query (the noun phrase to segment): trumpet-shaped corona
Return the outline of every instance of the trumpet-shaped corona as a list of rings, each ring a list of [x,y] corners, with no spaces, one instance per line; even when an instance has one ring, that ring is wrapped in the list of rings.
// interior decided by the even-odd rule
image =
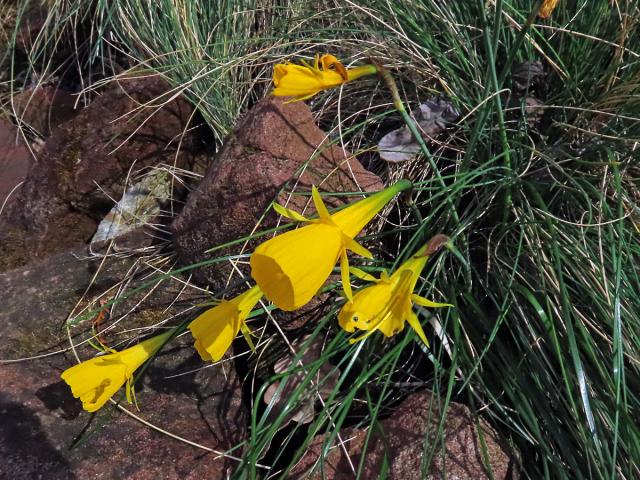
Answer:
[[[73,396],[80,399],[85,410],[92,413],[99,409],[126,383],[126,392],[128,401],[131,402],[132,382],[134,372],[153,355],[157,352],[162,345],[169,339],[174,331],[169,331],[160,335],[148,339],[134,346],[118,352],[114,350],[108,354],[95,357],[74,366],[64,371],[60,377],[71,387]]]
[[[343,289],[346,297],[350,300],[352,296],[348,268],[347,250],[371,259],[372,254],[353,239],[364,227],[397,193],[411,187],[411,182],[403,180],[382,191],[356,202],[333,214],[329,213],[316,188],[312,188],[312,195],[319,218],[310,220],[295,212],[278,205],[274,207],[279,214],[297,221],[308,222],[306,226],[279,235],[259,245],[251,256],[251,275],[269,300],[282,310],[289,311],[295,310],[305,305],[318,291],[329,276],[338,260],[340,260]]]
[[[221,359],[241,329],[250,343],[249,330],[245,323],[246,318],[263,295],[259,287],[255,286],[231,300],[224,300],[219,304],[203,313],[194,320],[188,326],[195,340],[195,347],[202,359],[206,361],[217,361]]]
[[[352,268],[352,273],[361,279],[373,282],[373,284],[356,292],[352,301],[346,303],[338,314],[339,325],[348,332],[352,332],[356,329],[368,332],[357,339],[352,339],[351,343],[364,339],[378,329],[386,336],[390,337],[403,330],[405,321],[409,323],[423,342],[428,346],[428,341],[420,323],[413,309],[413,304],[432,308],[450,306],[450,304],[438,303],[428,300],[413,293],[421,272],[428,259],[428,255],[415,255],[402,265],[390,276],[384,270],[378,279],[358,269]]]
[[[313,67],[302,60],[302,65],[297,65],[292,63],[276,64],[274,68],[273,79],[274,89],[272,93],[275,96],[281,96],[294,97],[294,101],[304,100],[312,97],[323,90],[333,88],[366,75],[376,74],[377,70],[374,65],[365,65],[347,69],[334,55],[325,54],[320,57],[316,55]]]

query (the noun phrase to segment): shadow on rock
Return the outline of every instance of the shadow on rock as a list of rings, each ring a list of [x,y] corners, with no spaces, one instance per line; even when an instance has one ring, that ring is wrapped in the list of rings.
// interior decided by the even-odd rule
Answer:
[[[6,397],[0,395],[0,459],[0,477],[15,480],[23,479],[44,478],[55,480],[60,479],[76,479],[75,475],[71,472],[68,464],[58,451],[49,443],[40,422],[34,413],[24,406],[7,400]]]
[[[39,389],[35,393],[36,397],[41,400],[44,405],[48,410],[52,411],[60,409],[62,418],[66,420],[72,420],[78,417],[82,410],[81,402],[73,398],[70,393],[70,389],[65,382],[61,381],[56,383],[48,385]]]

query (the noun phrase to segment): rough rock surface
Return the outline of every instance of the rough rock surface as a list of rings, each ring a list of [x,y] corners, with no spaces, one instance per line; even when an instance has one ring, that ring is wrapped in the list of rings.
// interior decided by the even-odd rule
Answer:
[[[239,254],[242,244],[207,255],[206,250],[250,234],[280,190],[286,186],[286,191],[280,198],[281,203],[288,200],[287,191],[308,192],[314,184],[322,191],[333,192],[375,191],[383,187],[379,177],[365,170],[358,160],[329,142],[326,134],[316,126],[308,106],[302,102],[285,104],[281,99],[269,98],[261,101],[248,112],[235,131],[226,141],[222,149],[215,157],[200,185],[190,195],[184,209],[172,225],[174,244],[182,264],[190,264],[218,256]],[[217,264],[194,271],[194,278],[219,290],[231,271],[229,264]],[[307,197],[293,196],[287,204],[290,208],[312,214]],[[271,212],[260,225],[260,229],[272,227],[278,217]],[[340,202],[337,198],[328,198],[327,203],[336,207]],[[301,175],[296,175],[308,161]]]
[[[364,469],[360,478],[369,480],[380,478],[384,463],[388,462],[387,478],[397,480],[409,480],[425,478],[421,473],[424,454],[425,436],[435,438],[438,427],[439,417],[436,401],[428,391],[411,395],[395,408],[393,414],[380,422],[384,437],[377,431],[372,434],[367,448]],[[444,444],[435,446],[434,456],[426,477],[433,480],[445,479],[476,480],[493,478],[498,480],[511,479],[511,459],[498,444],[491,428],[483,421],[479,421],[487,447],[487,455],[491,468],[492,477],[483,462],[483,454],[475,419],[467,407],[456,403],[451,403],[447,412],[447,418],[444,428]],[[304,479],[326,478],[330,480],[355,479],[346,453],[339,447],[332,449],[324,462],[324,478],[317,463],[322,447],[322,437],[318,436],[312,443],[306,453],[291,473],[291,478]],[[352,464],[357,468],[359,464],[367,434],[363,429],[347,428],[342,431],[342,438],[346,439],[345,446]],[[427,440],[426,446],[433,445],[433,441]]]
[[[5,295],[0,307],[0,413],[0,478],[19,480],[42,478],[54,480],[81,478],[104,479],[124,478],[147,479],[178,479],[227,478],[237,462],[159,433],[108,405],[94,416],[82,411],[80,402],[73,398],[68,387],[60,379],[60,373],[73,364],[72,356],[60,354],[20,363],[4,363],[8,360],[59,350],[67,345],[62,323],[88,284],[95,270],[96,264],[76,258],[86,254],[86,249],[80,249],[51,256],[42,262],[0,274],[0,290]],[[147,371],[142,388],[137,389],[138,410],[124,403],[136,415],[169,432],[216,451],[224,451],[239,443],[245,437],[246,413],[241,401],[240,385],[234,370],[228,366],[209,368],[167,380],[167,376],[196,369],[203,364],[190,346],[191,339],[185,335],[183,343],[160,355]],[[109,263],[98,278],[97,291],[121,278],[132,262],[128,259]],[[89,433],[75,449],[68,449],[83,432]],[[81,359],[91,356],[91,348],[80,348]],[[144,323],[144,310],[133,315]],[[162,304],[159,298],[148,300],[155,305]],[[171,314],[161,309],[162,313],[155,321]],[[137,319],[128,318],[127,327]],[[243,452],[237,449],[234,454],[241,457]]]
[[[55,127],[71,119],[77,112],[74,108],[75,98],[68,92],[50,84],[45,86],[38,87],[25,90],[15,95],[12,104],[16,115],[20,123],[34,130],[44,137],[49,136]]]
[[[31,162],[31,156],[18,133],[17,128],[5,121],[0,120],[0,206],[4,203],[6,198],[18,184],[25,179]]]
[[[12,196],[0,221],[0,255],[9,251],[28,251],[31,258],[37,258],[87,242],[95,231],[97,223],[113,206],[113,199],[120,199],[127,176],[147,167],[161,163],[183,165],[188,160],[191,135],[180,143],[181,154],[176,157],[176,150],[186,129],[192,110],[185,100],[178,98],[163,107],[139,108],[145,103],[157,98],[168,90],[167,86],[157,78],[145,78],[123,82],[108,90],[72,119],[56,128],[31,166],[24,184],[17,195]],[[19,262],[10,263],[4,267],[19,266]]]

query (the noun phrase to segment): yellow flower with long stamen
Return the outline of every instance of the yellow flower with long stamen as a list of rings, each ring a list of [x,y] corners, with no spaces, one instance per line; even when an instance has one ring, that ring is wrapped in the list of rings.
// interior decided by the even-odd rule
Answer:
[[[173,333],[173,330],[159,335],[148,339],[132,347],[120,351],[110,350],[111,353],[95,357],[69,368],[62,373],[61,377],[71,388],[73,396],[80,399],[85,410],[92,413],[100,409],[126,382],[126,397],[130,404],[132,400],[132,384],[134,372],[153,355],[157,352]]]
[[[553,11],[558,5],[560,0],[545,0],[539,10],[538,15],[541,18],[545,19],[550,17]]]
[[[295,212],[275,204],[274,209],[285,217],[309,224],[302,227],[279,235],[259,245],[251,256],[251,275],[269,300],[282,310],[287,311],[295,310],[303,306],[317,293],[331,273],[336,263],[340,260],[342,284],[345,295],[349,300],[352,296],[349,279],[348,250],[370,259],[372,254],[353,239],[364,227],[397,193],[413,186],[408,180],[403,180],[362,200],[356,202],[333,214],[329,213],[316,188],[312,188],[312,196],[319,219],[308,219]]]
[[[231,300],[224,300],[213,308],[209,309],[192,321],[188,326],[195,340],[195,347],[202,359],[206,361],[219,361],[231,345],[240,330],[253,348],[250,336],[250,331],[245,322],[247,317],[261,298],[263,294],[259,287],[255,286]]]
[[[428,341],[420,323],[413,309],[413,304],[431,308],[453,306],[449,304],[433,302],[414,293],[415,286],[430,255],[423,253],[414,256],[400,266],[391,276],[384,270],[379,279],[357,268],[352,268],[350,272],[359,278],[375,283],[356,292],[352,301],[346,303],[338,314],[339,325],[348,332],[353,332],[357,329],[368,332],[363,335],[349,342],[354,343],[367,337],[377,330],[381,331],[385,336],[390,337],[403,330],[405,321],[409,323],[423,342],[428,346]]]
[[[294,97],[294,101],[307,100],[323,90],[333,88],[366,75],[376,74],[377,70],[374,65],[365,65],[347,69],[335,56],[328,54],[320,56],[316,55],[313,67],[302,60],[302,65],[297,65],[289,62],[275,65],[273,75],[273,83],[275,87],[272,93],[275,96],[286,96]]]

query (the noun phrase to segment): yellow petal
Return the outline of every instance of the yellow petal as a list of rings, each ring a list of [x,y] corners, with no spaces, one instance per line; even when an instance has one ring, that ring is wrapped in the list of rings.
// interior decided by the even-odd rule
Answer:
[[[294,310],[306,304],[320,289],[330,274],[344,248],[342,240],[342,232],[333,226],[322,223],[315,223],[279,235],[259,245],[251,256],[251,275],[269,300],[284,311]]]
[[[343,291],[347,300],[351,301],[353,297],[352,290],[350,282],[349,269],[348,259],[347,255],[346,250],[342,252],[340,263],[341,273],[341,279],[343,287]]]
[[[269,300],[282,310],[289,311],[302,307],[316,294],[326,280],[344,250],[347,249],[368,257],[372,256],[370,252],[357,243],[353,239],[370,219],[398,192],[411,186],[410,181],[400,181],[394,185],[373,195],[368,198],[354,203],[333,215],[328,212],[317,190],[312,188],[312,194],[320,217],[310,225],[277,236],[258,246],[251,257],[251,275]],[[348,282],[344,289],[349,289]]]
[[[403,330],[405,321],[409,320],[412,310],[411,296],[415,277],[413,269],[406,269],[395,273],[386,281],[381,279],[375,284],[359,290],[353,297],[353,301],[346,304],[340,312],[338,317],[340,325],[347,331],[352,331],[356,328],[362,330],[370,331],[379,330],[388,338]],[[357,341],[366,337],[366,335],[355,340]]]
[[[391,295],[381,314],[378,316],[377,323],[371,326],[382,332],[385,336],[390,337],[395,335],[403,330],[405,321],[407,320],[412,308],[410,297],[411,293],[410,285],[412,280],[412,275],[406,271],[397,284],[392,283],[390,284]]]
[[[127,379],[127,366],[118,362],[110,362],[100,357],[98,357],[81,363],[64,371],[60,377],[71,387],[73,396],[80,399],[85,410],[89,412],[95,412],[100,408],[123,386]]]
[[[174,332],[170,331],[163,334],[153,337],[125,350],[92,358],[68,369],[63,372],[61,377],[71,388],[73,396],[81,400],[86,411],[95,412],[105,404],[132,376],[136,369],[151,357]]]
[[[189,328],[195,340],[195,347],[202,359],[206,361],[218,361],[223,357],[242,327],[245,319],[262,296],[261,290],[256,286],[231,300],[222,302],[218,305],[206,311],[191,322]]]
[[[310,220],[305,217],[297,212],[293,211],[276,203],[273,203],[273,207],[276,212],[282,216],[291,219],[295,221],[303,222],[307,222]]]
[[[407,319],[408,322],[426,346],[429,346],[429,343],[424,332],[420,323],[415,313],[411,312]]]
[[[326,54],[321,57],[321,63],[324,71],[327,71],[333,69],[339,74],[344,82],[345,82],[349,79],[347,70],[341,62],[334,56],[329,54]]]
[[[413,302],[421,306],[429,308],[454,307],[452,304],[444,303],[440,303],[434,302],[418,295],[414,294],[412,297]]]
[[[316,210],[321,220],[330,220],[331,216],[328,211],[324,202],[317,189],[314,184],[312,187],[312,196]]]
[[[219,305],[206,311],[190,323],[189,328],[195,340],[194,346],[202,359],[206,361],[217,361],[222,357],[232,343],[237,334],[240,329],[240,323],[237,306],[231,302],[224,302]]]
[[[354,240],[350,238],[345,235],[343,239],[344,245],[345,243],[345,248],[357,254],[366,258],[373,258],[373,254],[367,249]]]
[[[356,267],[351,266],[349,269],[351,274],[360,279],[363,280],[376,283],[379,281],[374,276]]]
[[[411,187],[411,182],[407,180],[402,180],[387,188],[356,202],[352,203],[338,212],[334,213],[331,217],[334,223],[350,238],[354,238],[396,194]]]
[[[253,333],[246,324],[245,322],[241,322],[241,326],[240,329],[246,341],[253,353],[257,353],[257,351],[252,339]]]
[[[287,69],[286,65],[280,64],[278,64],[274,66],[273,82],[276,87],[279,85],[280,81],[287,73]]]
[[[353,301],[346,303],[338,314],[339,325],[348,332],[352,332],[356,329],[363,330],[369,330],[373,329],[380,319],[386,315],[387,307],[391,302],[392,290],[390,284],[375,284],[359,290],[353,297]]]
[[[302,60],[300,65],[290,63],[278,64],[274,66],[273,81],[275,88],[271,93],[276,96],[293,96],[295,101],[299,101],[313,96],[322,90],[337,87],[348,81],[354,80],[363,76],[376,73],[376,68],[372,65],[368,65],[347,69],[335,56],[326,54],[319,58],[316,54],[313,66]]]

